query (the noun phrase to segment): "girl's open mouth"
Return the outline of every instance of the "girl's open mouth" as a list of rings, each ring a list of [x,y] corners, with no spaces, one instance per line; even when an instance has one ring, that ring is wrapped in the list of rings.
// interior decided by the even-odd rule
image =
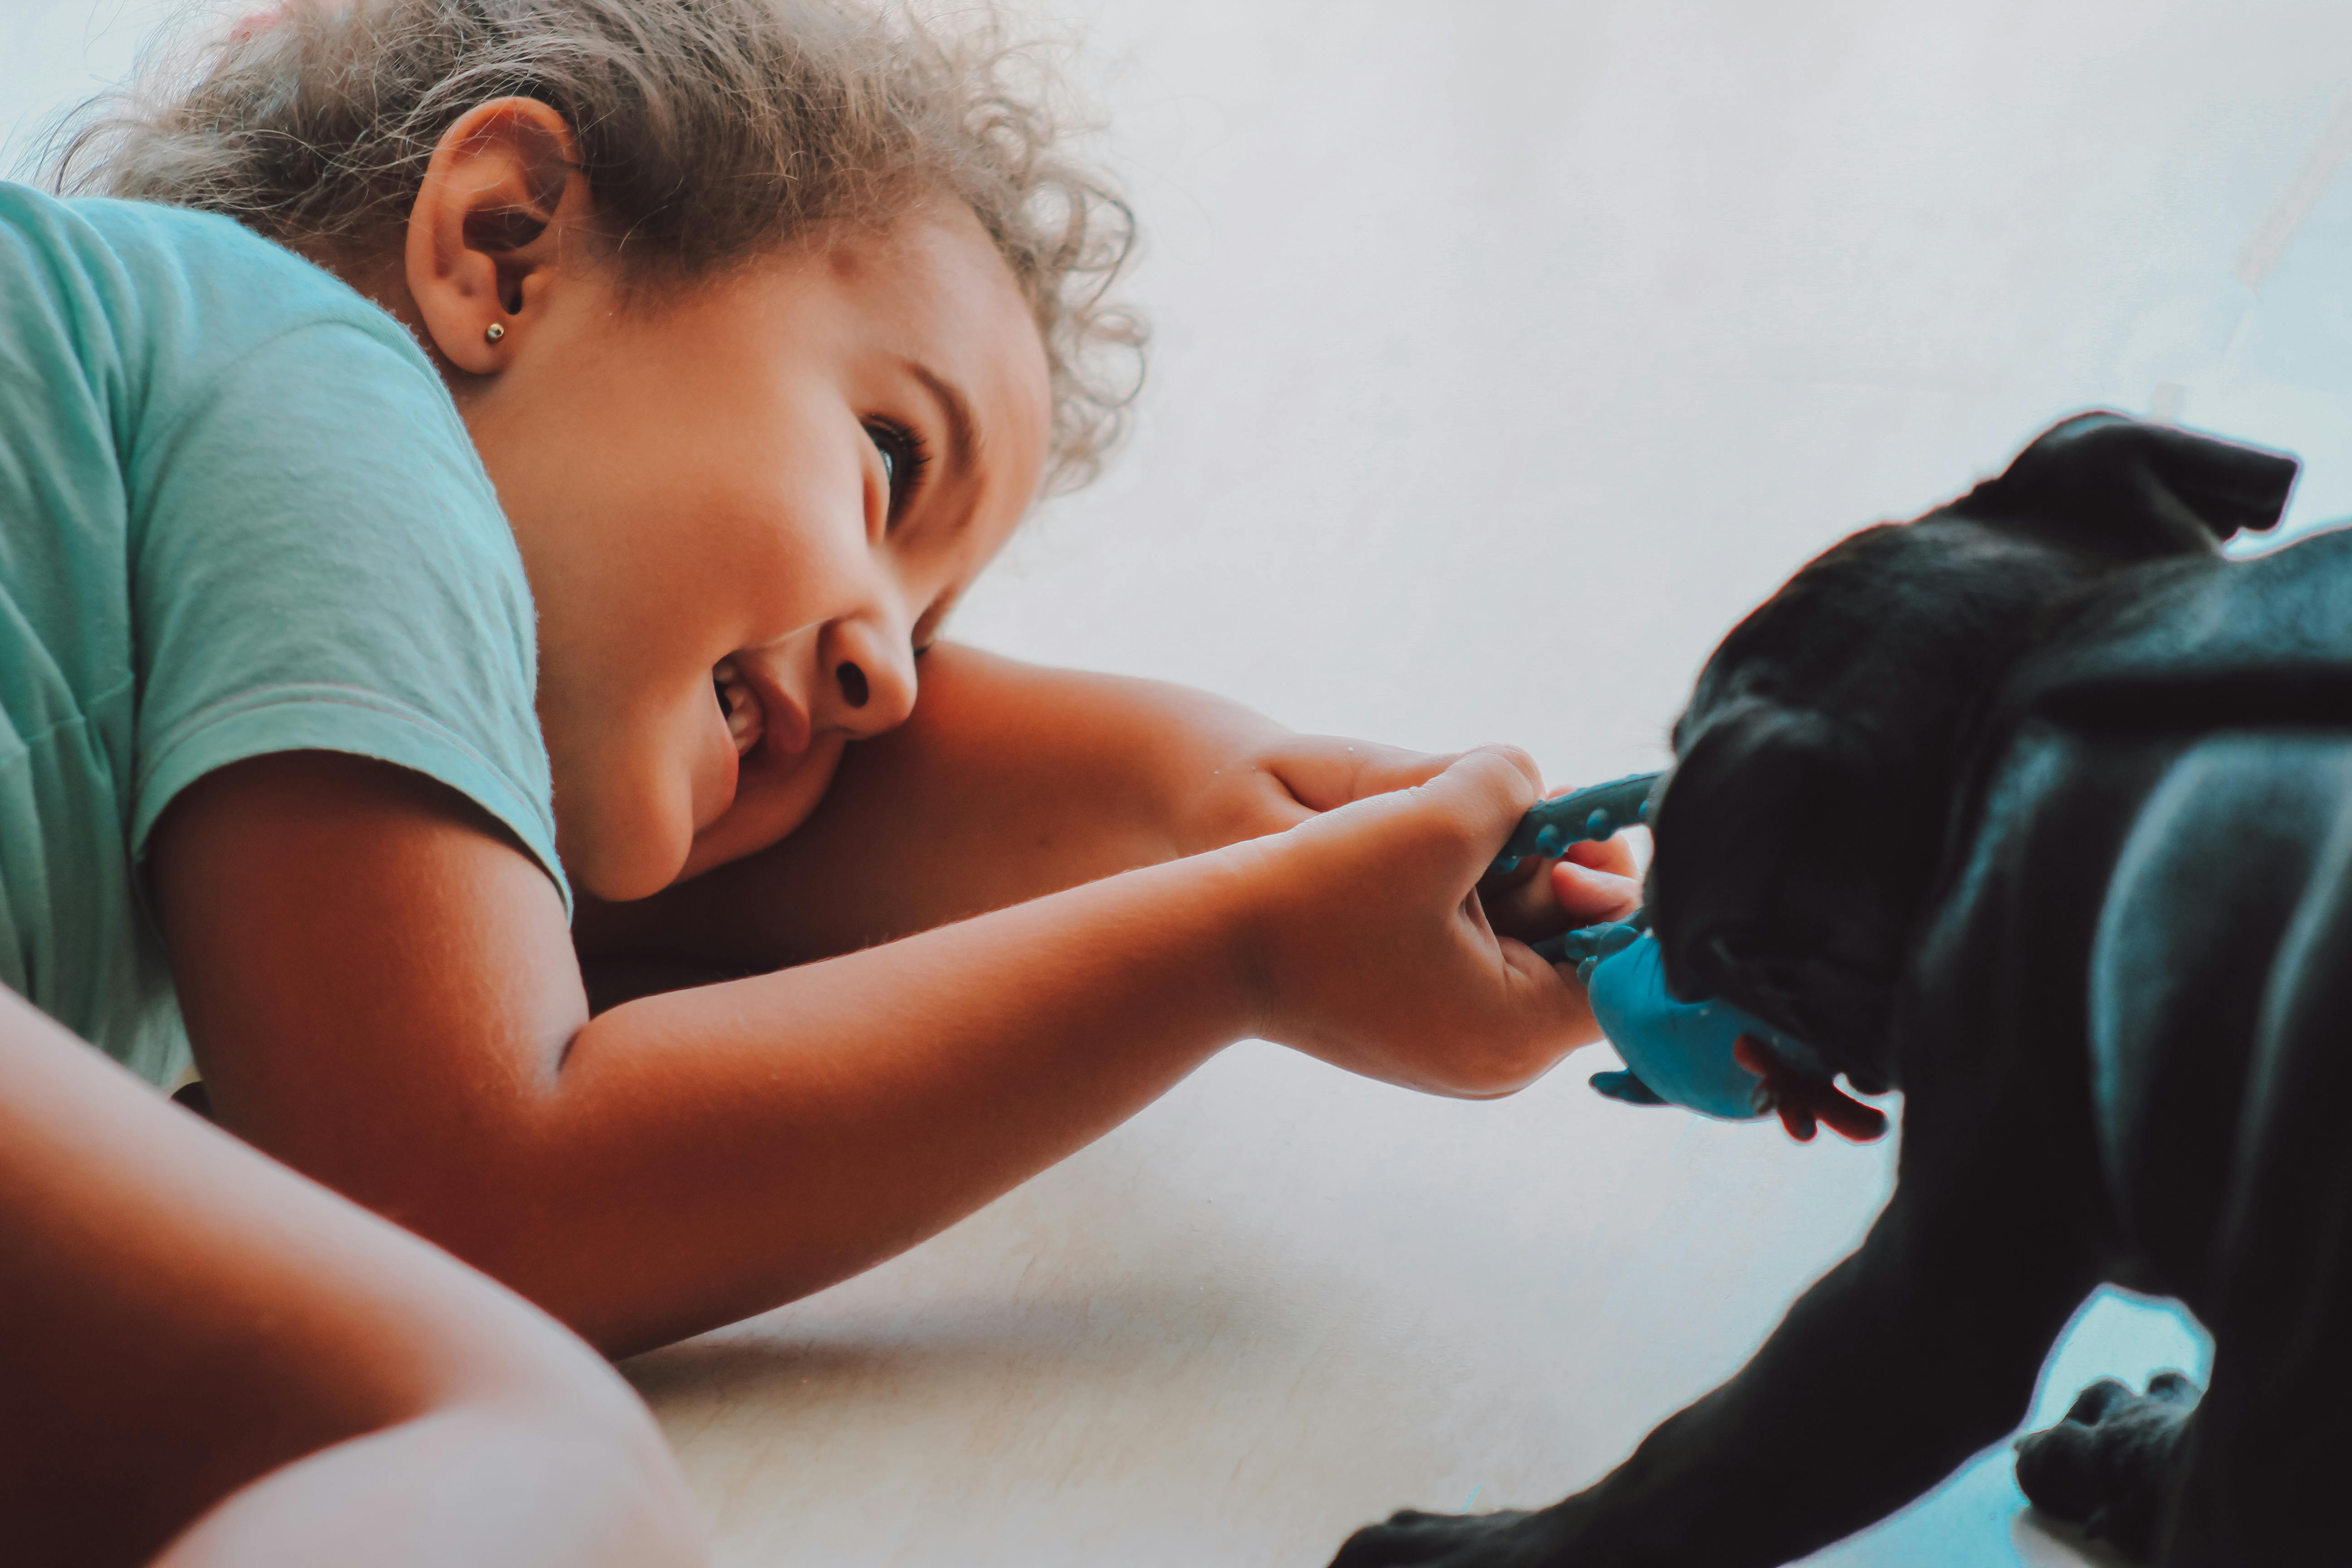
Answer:
[[[720,660],[713,668],[713,683],[720,710],[724,714],[739,758],[747,755],[758,745],[765,731],[764,705],[731,658]]]
[[[791,763],[806,751],[813,738],[810,716],[767,668],[753,660],[740,662],[731,655],[712,668],[713,689],[740,760],[749,760],[756,750],[774,763]]]

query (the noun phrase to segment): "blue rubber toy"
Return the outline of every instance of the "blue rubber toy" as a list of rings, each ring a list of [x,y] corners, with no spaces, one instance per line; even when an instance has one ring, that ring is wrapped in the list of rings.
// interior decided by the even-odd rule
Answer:
[[[1556,858],[1576,842],[1606,840],[1621,828],[1648,823],[1649,799],[1662,773],[1651,773],[1633,775],[1580,789],[1538,804],[1528,812],[1491,868],[1495,874],[1508,872],[1528,855]]]
[[[1605,1096],[1637,1105],[1675,1104],[1720,1120],[1750,1120],[1770,1113],[1759,1098],[1763,1080],[1734,1059],[1735,1042],[1743,1035],[1753,1037],[1800,1072],[1826,1080],[1834,1076],[1810,1048],[1722,999],[1679,1000],[1667,988],[1659,943],[1647,929],[1646,911],[1638,911],[1626,921],[1573,930],[1534,945],[1537,953],[1553,961],[1574,963],[1589,994],[1596,1020],[1626,1065],[1625,1070],[1594,1075],[1591,1086]],[[1528,854],[1555,858],[1575,842],[1608,839],[1621,827],[1648,821],[1650,795],[1661,774],[1648,773],[1611,781],[1543,802],[1529,811],[1495,864],[1496,873],[1509,870]]]

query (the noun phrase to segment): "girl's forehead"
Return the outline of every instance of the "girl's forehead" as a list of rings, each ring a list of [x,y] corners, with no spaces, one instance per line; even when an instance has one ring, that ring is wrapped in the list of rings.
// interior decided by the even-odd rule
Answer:
[[[842,231],[824,247],[824,261],[837,289],[887,307],[939,315],[942,325],[960,324],[979,328],[1010,318],[1020,320],[1033,339],[1036,334],[1031,306],[1011,268],[973,213],[961,203],[921,207],[883,226],[861,226]]]
[[[1031,303],[1003,257],[967,206],[943,205],[917,210],[885,226],[837,224],[819,238],[792,247],[765,266],[756,265],[738,279],[751,294],[764,296],[808,326],[811,319],[829,320],[847,339],[899,353],[952,359],[969,378],[992,363],[1013,380],[1033,378],[1042,398],[1046,374],[1046,349]],[[1018,394],[1018,386],[990,389],[997,395]]]

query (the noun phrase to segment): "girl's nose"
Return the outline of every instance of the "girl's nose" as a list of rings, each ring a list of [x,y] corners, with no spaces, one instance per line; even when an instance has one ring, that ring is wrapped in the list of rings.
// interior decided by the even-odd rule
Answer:
[[[826,648],[836,700],[835,723],[859,737],[877,735],[899,725],[912,711],[917,682],[912,652],[904,638],[861,620],[838,624],[830,629]]]
[[[863,709],[870,699],[870,683],[857,664],[845,659],[837,668],[835,674],[845,702],[852,709]]]

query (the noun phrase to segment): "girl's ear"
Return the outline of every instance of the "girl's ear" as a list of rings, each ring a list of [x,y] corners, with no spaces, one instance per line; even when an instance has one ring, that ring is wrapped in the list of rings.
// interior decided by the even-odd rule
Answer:
[[[592,210],[572,131],[557,110],[536,100],[510,96],[480,103],[450,125],[435,148],[407,222],[404,257],[406,287],[432,344],[456,368],[479,376],[505,368],[543,315],[548,296],[568,266],[578,268]]]
[[[2000,477],[1981,484],[1949,510],[1965,516],[2019,527],[2035,535],[2126,562],[2181,553],[2210,553],[2236,531],[2275,525],[2285,506],[2300,467],[2294,458],[2114,413],[2091,413],[2068,418],[2036,438]]]

